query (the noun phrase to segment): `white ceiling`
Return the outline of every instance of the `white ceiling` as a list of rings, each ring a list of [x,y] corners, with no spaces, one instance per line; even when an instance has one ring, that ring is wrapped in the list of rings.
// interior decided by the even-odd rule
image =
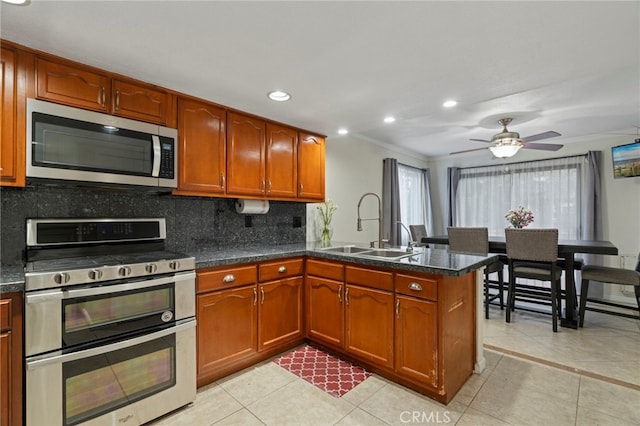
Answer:
[[[640,2],[462,1],[360,1],[232,2],[210,1],[69,1],[65,2],[32,0],[28,6],[1,5],[1,37],[8,40],[333,137],[342,126],[353,134],[427,156],[446,155],[450,152],[489,146],[469,138],[489,139],[501,130],[496,121],[505,116],[515,118],[509,128],[524,137],[553,129],[563,135],[546,142],[565,144],[616,134],[637,135],[640,124]],[[271,102],[265,95],[275,88],[290,92],[293,99],[285,103]],[[450,97],[460,102],[454,109],[444,109],[441,104]],[[397,122],[385,125],[382,120],[387,115],[395,115]]]

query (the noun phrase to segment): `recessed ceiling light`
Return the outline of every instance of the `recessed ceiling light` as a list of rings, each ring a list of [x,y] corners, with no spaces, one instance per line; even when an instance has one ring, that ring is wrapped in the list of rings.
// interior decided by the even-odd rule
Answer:
[[[387,123],[391,123],[396,121],[395,117],[389,116],[388,116],[384,118],[384,122]]]
[[[449,108],[453,107],[457,105],[457,101],[453,100],[448,100],[443,103],[443,107],[448,108]]]
[[[290,94],[286,92],[278,90],[268,92],[268,96],[271,100],[280,102],[287,101],[291,98]]]
[[[10,4],[19,5],[25,5],[31,2],[29,1],[31,0],[2,0],[2,2]]]
[[[343,135],[344,135],[348,134],[348,130],[343,128],[342,128],[338,130],[338,134]]]

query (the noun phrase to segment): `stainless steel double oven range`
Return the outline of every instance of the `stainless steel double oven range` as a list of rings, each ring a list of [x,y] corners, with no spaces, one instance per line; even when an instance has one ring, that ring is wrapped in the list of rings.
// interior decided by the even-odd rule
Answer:
[[[195,313],[195,259],[165,250],[166,226],[164,218],[130,219],[27,219],[27,237],[25,291],[26,425],[139,425],[193,401],[196,394]]]

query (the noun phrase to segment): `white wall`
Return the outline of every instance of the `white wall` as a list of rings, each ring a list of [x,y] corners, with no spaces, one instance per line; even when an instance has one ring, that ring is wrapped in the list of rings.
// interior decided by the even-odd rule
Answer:
[[[362,223],[363,232],[357,232],[357,204],[363,194],[370,191],[382,197],[382,179],[383,159],[388,157],[397,159],[401,163],[421,168],[427,167],[427,158],[354,137],[349,135],[340,137],[326,138],[326,199],[332,199],[338,206],[331,224],[333,231],[332,241],[352,242],[365,244],[378,239],[378,221],[366,221]],[[307,241],[316,241],[320,239],[320,230],[316,204],[308,204],[307,209]],[[361,207],[361,218],[374,218],[378,216],[378,205],[375,197],[369,196],[363,200]]]

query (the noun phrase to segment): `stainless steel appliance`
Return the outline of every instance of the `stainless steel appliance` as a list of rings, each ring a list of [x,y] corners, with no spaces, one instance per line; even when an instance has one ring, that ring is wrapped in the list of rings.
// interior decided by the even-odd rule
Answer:
[[[169,188],[177,188],[177,130],[151,124],[32,99],[27,99],[27,132],[26,147],[27,165],[26,172],[28,178],[42,178]]]
[[[193,401],[196,395],[195,292],[195,258],[163,250],[167,226],[163,218],[136,219],[27,219],[27,237],[25,290],[26,425],[139,425]]]

